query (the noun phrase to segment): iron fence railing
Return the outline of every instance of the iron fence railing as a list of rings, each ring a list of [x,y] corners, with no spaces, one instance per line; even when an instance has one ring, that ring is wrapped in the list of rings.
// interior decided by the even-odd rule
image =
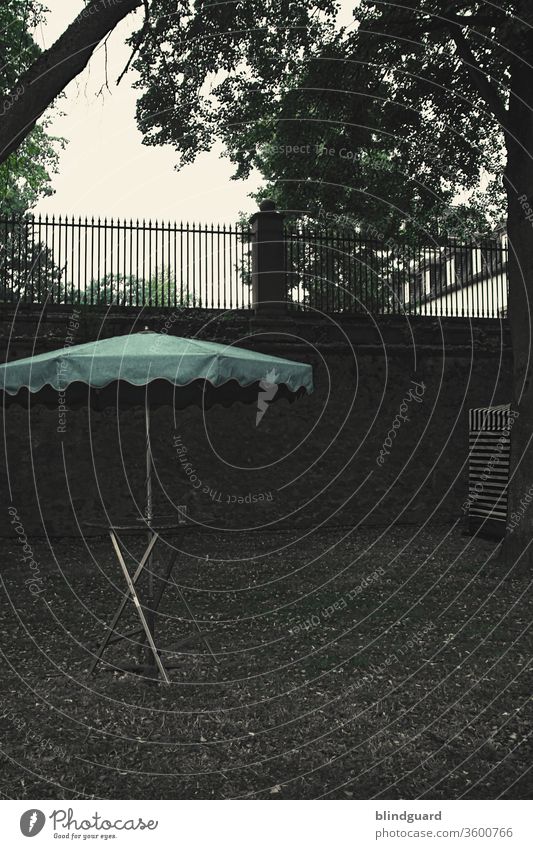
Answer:
[[[383,315],[399,314],[498,318],[506,315],[508,286],[507,269],[508,250],[505,238],[485,238],[469,242],[446,240],[417,244],[377,241],[325,230],[315,231],[299,227],[286,230],[286,256],[289,299],[296,309],[313,309],[327,313],[352,312]]]
[[[246,309],[252,307],[252,234],[247,224],[228,226],[25,216],[21,217],[0,217],[0,302],[71,304],[224,309]],[[295,225],[284,228],[287,286],[287,299],[291,308],[331,313],[394,314],[485,317],[490,318],[505,316],[507,308],[507,245],[504,236],[467,242],[437,240],[417,245],[392,241],[380,242],[355,235]],[[262,274],[256,262],[255,273]]]
[[[20,301],[24,303],[45,303],[163,307],[192,307],[218,309],[247,308],[251,304],[250,273],[250,233],[245,226],[217,226],[72,218],[29,217],[0,217],[0,296],[3,301]]]

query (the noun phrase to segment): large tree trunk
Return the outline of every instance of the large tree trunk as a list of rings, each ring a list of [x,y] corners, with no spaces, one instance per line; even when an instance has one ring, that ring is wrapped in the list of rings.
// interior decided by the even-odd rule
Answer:
[[[533,436],[533,367],[532,352],[533,314],[533,70],[522,62],[517,62],[511,71],[511,90],[508,125],[506,134],[507,158],[505,181],[508,201],[509,275],[509,316],[514,360],[513,409],[519,413],[511,431],[511,471],[507,533],[504,545],[506,560],[510,566],[520,562],[523,567],[533,567]]]
[[[4,96],[4,101],[9,105],[0,119],[0,165],[17,148],[32,129],[45,110],[64,89],[86,66],[97,45],[128,14],[142,4],[143,0],[92,0],[52,46],[41,54],[19,79],[10,94]]]

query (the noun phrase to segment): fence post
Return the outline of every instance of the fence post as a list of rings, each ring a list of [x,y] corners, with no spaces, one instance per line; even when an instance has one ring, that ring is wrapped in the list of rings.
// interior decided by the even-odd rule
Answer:
[[[259,204],[259,210],[250,219],[252,238],[252,305],[256,313],[281,313],[286,311],[287,305],[286,266],[283,215],[277,211],[274,201],[266,199]]]

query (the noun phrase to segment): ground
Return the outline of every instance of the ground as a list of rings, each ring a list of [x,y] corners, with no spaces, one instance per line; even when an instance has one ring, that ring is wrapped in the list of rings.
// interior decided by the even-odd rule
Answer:
[[[0,719],[3,758],[0,791],[5,798],[363,798],[528,798],[533,790],[531,733],[532,717],[530,660],[532,655],[530,575],[506,571],[496,543],[467,537],[458,526],[325,531],[215,534],[194,529],[171,541],[182,548],[173,586],[165,597],[158,626],[162,645],[201,628],[208,632],[208,644],[193,642],[176,657],[170,687],[105,667],[88,677],[90,655],[121,597],[121,575],[107,539],[30,541],[41,593],[30,592],[28,561],[16,540],[2,541],[1,640],[5,663]],[[129,652],[114,645],[105,656],[113,663]],[[130,604],[123,628],[136,624]]]

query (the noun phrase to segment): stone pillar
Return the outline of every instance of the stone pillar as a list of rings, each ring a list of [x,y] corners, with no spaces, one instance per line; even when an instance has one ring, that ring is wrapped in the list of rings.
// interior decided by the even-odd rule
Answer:
[[[259,206],[259,210],[250,219],[252,235],[252,295],[254,312],[264,314],[277,314],[287,312],[287,291],[283,215],[277,211],[273,200],[263,200]]]

